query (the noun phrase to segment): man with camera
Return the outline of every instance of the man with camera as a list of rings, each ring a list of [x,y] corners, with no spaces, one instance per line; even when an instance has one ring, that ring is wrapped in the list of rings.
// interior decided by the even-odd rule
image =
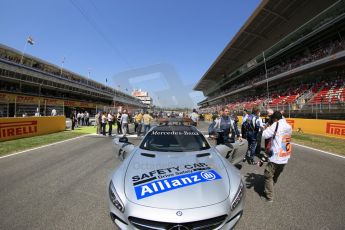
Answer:
[[[271,139],[267,153],[269,159],[264,174],[265,199],[269,202],[273,202],[273,186],[277,181],[279,176],[283,170],[289,159],[291,154],[291,138],[292,130],[291,126],[287,123],[285,119],[282,119],[282,115],[278,110],[272,114],[271,118],[273,122],[273,124],[264,130],[262,136],[265,140],[267,139]]]

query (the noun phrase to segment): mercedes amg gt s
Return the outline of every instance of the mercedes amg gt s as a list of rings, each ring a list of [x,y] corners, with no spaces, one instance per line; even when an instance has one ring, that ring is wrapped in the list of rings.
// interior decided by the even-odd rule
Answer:
[[[200,131],[193,126],[177,125],[162,125],[151,129],[137,147],[130,143],[126,137],[114,139],[114,152],[119,156],[124,158],[122,164],[113,171],[110,177],[108,187],[108,202],[112,221],[121,229],[133,229],[146,230],[150,229],[185,230],[198,229],[202,230],[219,229],[232,229],[242,216],[245,196],[245,187],[238,169],[231,164],[225,157],[234,152],[223,146],[211,146]]]

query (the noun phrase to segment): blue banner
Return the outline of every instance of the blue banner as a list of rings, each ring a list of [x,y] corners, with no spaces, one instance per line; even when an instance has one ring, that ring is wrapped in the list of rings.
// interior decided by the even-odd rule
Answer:
[[[143,185],[135,186],[135,192],[138,200],[161,193],[167,192],[176,189],[197,184],[216,180],[221,179],[221,176],[213,170],[207,171],[201,171],[189,174],[182,175],[155,181]]]

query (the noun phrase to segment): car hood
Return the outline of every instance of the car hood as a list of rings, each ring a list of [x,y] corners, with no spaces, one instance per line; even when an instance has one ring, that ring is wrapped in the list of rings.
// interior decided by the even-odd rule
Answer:
[[[207,151],[193,152],[174,152],[170,153],[166,152],[154,152],[137,149],[127,167],[125,178],[125,193],[128,200],[139,205],[147,206],[156,208],[173,209],[187,209],[211,205],[221,202],[228,198],[230,190],[229,176],[225,167],[218,154],[212,148]]]

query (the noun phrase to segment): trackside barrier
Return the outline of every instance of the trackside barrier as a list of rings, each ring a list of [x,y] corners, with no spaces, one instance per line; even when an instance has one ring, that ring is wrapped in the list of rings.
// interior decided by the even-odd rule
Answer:
[[[320,135],[325,136],[345,139],[345,121],[341,120],[328,120],[312,119],[290,118],[286,118],[287,121],[291,126],[293,130],[299,132],[303,133]],[[242,117],[239,117],[240,121],[241,124],[242,121]]]
[[[18,139],[26,137],[36,136],[46,134],[57,132],[65,130],[66,124],[66,118],[63,116],[47,116],[45,117],[30,117],[8,118],[0,118],[0,142],[8,140]]]
[[[286,118],[287,122],[292,126],[293,131],[295,131],[303,133],[320,135],[325,136],[345,139],[345,121],[343,120],[328,120],[312,119],[290,118]],[[238,116],[239,120],[239,126],[242,122],[242,116]]]
[[[295,131],[312,134],[322,135],[324,136],[340,138],[345,139],[345,121],[341,120],[328,120],[310,119],[290,118],[286,118],[287,122],[291,125],[293,130]]]

